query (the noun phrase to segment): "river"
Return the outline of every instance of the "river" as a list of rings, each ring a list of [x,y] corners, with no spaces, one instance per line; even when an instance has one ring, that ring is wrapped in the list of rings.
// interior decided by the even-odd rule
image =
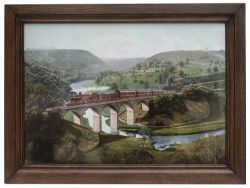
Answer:
[[[166,150],[170,148],[172,144],[184,144],[188,143],[212,136],[216,136],[225,134],[225,130],[216,130],[218,131],[213,131],[196,134],[187,135],[167,136],[154,136],[153,135],[152,140],[154,144],[154,148],[158,150]],[[75,83],[72,83],[71,86],[72,90],[78,92],[86,93],[87,92],[104,92],[108,90],[110,88],[107,86],[98,86],[96,85],[94,80],[86,80]],[[111,133],[111,128],[107,125],[106,120],[110,118],[108,117],[102,116],[102,131],[106,133]],[[93,125],[93,111],[90,109],[86,109],[84,117],[88,119],[90,127],[91,126]],[[142,136],[138,134],[126,132],[120,130],[119,129],[118,134],[124,136],[129,136],[138,138],[142,138]]]
[[[185,144],[205,138],[212,136],[217,136],[225,134],[225,130],[223,129],[221,130],[219,130],[207,132],[195,134],[185,135],[167,136],[153,136],[152,139],[153,140],[155,149],[160,150],[165,150],[169,148],[173,144]]]

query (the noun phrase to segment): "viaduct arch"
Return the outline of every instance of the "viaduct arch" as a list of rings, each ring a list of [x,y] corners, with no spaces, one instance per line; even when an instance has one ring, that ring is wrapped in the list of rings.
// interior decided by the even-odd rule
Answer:
[[[125,105],[126,109],[127,117],[126,121],[128,125],[133,125],[135,122],[135,115],[134,108],[135,104],[141,104],[141,109],[144,111],[149,111],[149,103],[153,98],[155,96],[172,94],[172,91],[154,91],[144,92],[146,91],[141,92],[135,91],[136,95],[132,95],[131,92],[124,92],[128,94],[124,95],[125,94],[121,92],[119,93],[119,97],[114,97],[113,93],[111,99],[104,95],[105,100],[101,100],[88,102],[83,103],[82,96],[92,96],[89,94],[80,96],[81,103],[76,103],[72,102],[70,105],[66,105],[59,107],[49,108],[45,111],[50,112],[54,112],[56,111],[60,113],[60,117],[64,119],[65,114],[70,111],[76,116],[79,120],[80,125],[83,125],[83,116],[86,110],[90,108],[93,112],[93,121],[91,126],[94,132],[98,132],[102,131],[102,112],[104,108],[109,107],[110,111],[110,126],[112,134],[117,134],[119,126],[118,122],[119,118],[119,111],[122,105]],[[98,94],[94,94],[96,98]]]

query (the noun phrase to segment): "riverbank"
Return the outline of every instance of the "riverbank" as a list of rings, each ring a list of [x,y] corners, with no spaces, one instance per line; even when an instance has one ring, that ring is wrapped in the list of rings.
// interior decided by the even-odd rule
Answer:
[[[152,137],[153,136],[164,136],[183,135],[197,134],[200,133],[214,131],[218,130],[225,129],[225,120],[220,120],[216,121],[205,122],[189,125],[184,125],[176,127],[162,127],[148,126],[148,128],[150,128]],[[136,133],[138,133],[143,127],[144,126],[132,125],[128,125],[125,123],[121,121],[119,121],[119,130],[127,132]],[[106,121],[107,125],[109,125],[110,124],[110,120],[108,118]]]
[[[158,151],[153,148],[153,142],[148,140],[144,141],[142,139],[138,139],[131,137],[127,137],[116,135],[111,135],[103,133],[99,134],[100,139],[100,143],[98,147],[92,151],[88,152],[84,155],[85,163],[94,164],[136,164],[141,163],[148,164],[146,163],[161,164],[224,164],[224,148],[225,144],[224,139],[224,135],[216,136],[211,137],[202,139],[188,144],[176,144],[172,145],[173,149],[172,151]]]
[[[151,135],[154,136],[164,136],[183,135],[197,134],[200,133],[214,131],[218,130],[225,129],[225,120],[219,120],[215,121],[205,122],[189,125],[184,125],[176,127],[163,127],[147,126],[151,131]],[[136,133],[138,133],[143,127],[144,126],[132,125],[128,125],[125,123],[121,121],[119,121],[119,130],[127,132]],[[110,125],[110,121],[108,118],[105,123],[109,126]]]
[[[157,136],[163,136],[180,135],[195,134],[200,133],[212,131],[224,129],[225,127],[225,120],[223,120],[219,121],[204,122],[197,124],[187,125],[175,127],[162,128],[160,127],[150,127],[150,128],[152,131],[152,135]]]

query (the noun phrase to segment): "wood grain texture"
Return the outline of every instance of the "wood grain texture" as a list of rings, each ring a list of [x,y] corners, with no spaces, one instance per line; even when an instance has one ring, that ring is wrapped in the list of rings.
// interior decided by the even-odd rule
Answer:
[[[234,77],[230,76],[235,74],[235,51],[234,53],[235,47],[235,20],[233,16],[227,23],[226,26],[226,81],[227,79],[226,88],[226,105],[227,109],[226,118],[226,125],[227,123],[226,130],[226,163],[233,171],[234,169],[234,163],[235,143],[234,139],[235,127],[234,115],[235,111],[234,112],[235,104],[234,106],[235,90],[235,81]]]
[[[15,110],[16,104],[16,86],[15,82],[16,78],[15,69],[16,71],[15,62],[15,14],[9,9],[11,8],[6,7],[5,12],[5,88],[4,92],[5,98],[5,119],[5,149],[4,147],[5,153],[5,180],[11,177],[17,171],[16,164],[16,124],[15,120],[16,108]]]
[[[217,14],[217,15],[221,14],[226,15],[224,14],[230,15],[234,14],[237,10],[241,8],[242,4],[146,4],[148,5],[142,4],[113,4],[107,5],[99,4],[93,5],[87,4],[85,5],[39,5],[39,9],[37,5],[10,5],[11,9],[17,14],[60,14],[73,15],[80,14],[101,15],[99,14],[108,15],[118,14],[131,15],[156,15],[160,14],[175,15],[175,14],[194,15]]]
[[[246,173],[245,118],[245,4],[185,4],[157,5],[152,5],[7,5],[5,8],[5,182],[8,183],[246,183]],[[226,27],[226,91],[227,95],[226,108],[226,160],[225,165],[145,165],[141,166],[129,165],[23,165],[23,158],[23,85],[23,27],[24,23],[60,23],[58,22],[72,23],[77,22],[84,23],[88,22],[101,23],[111,22],[118,23],[124,23],[185,22],[218,22],[225,23]]]
[[[23,183],[27,182],[32,183],[174,183],[178,184],[183,183],[214,183],[219,184],[227,182],[228,183],[241,183],[241,179],[234,175],[232,171],[226,168],[216,169],[208,169],[200,168],[202,169],[184,168],[185,167],[173,169],[163,168],[143,168],[139,167],[133,168],[119,168],[121,169],[115,168],[86,168],[53,168],[23,168],[17,171],[10,181],[10,183]]]
[[[235,174],[240,177],[244,177],[243,181],[246,181],[245,176],[246,171],[244,167],[246,166],[246,124],[246,100],[245,95],[246,91],[245,68],[245,15],[245,6],[243,6],[235,13],[235,48],[235,80],[238,84],[235,84],[235,117],[234,115],[235,124]]]

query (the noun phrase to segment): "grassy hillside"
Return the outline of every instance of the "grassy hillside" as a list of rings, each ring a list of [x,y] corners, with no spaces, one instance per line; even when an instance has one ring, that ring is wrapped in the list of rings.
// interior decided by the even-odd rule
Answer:
[[[38,64],[41,66],[46,67],[52,70],[57,71],[58,76],[67,80],[71,82],[79,81],[85,79],[94,78],[102,71],[108,70],[109,66],[100,59],[91,53],[87,51],[83,50],[59,49],[53,50],[54,49],[47,50],[25,50],[24,55],[24,59],[26,63]]]
[[[196,87],[186,88],[182,95],[162,96],[154,97],[149,106],[149,112],[144,112],[140,107],[140,105],[134,106],[135,114],[135,120],[137,125],[126,125],[126,111],[121,113],[119,117],[123,122],[119,122],[119,125],[122,131],[123,130],[131,132],[137,132],[144,126],[150,127],[152,130],[154,135],[166,135],[187,134],[191,134],[215,130],[221,129],[225,128],[225,94],[222,92],[214,92],[212,93],[197,89]]]
[[[215,92],[211,93],[206,96],[202,95],[204,101],[202,102],[197,92],[197,88],[196,88],[186,93],[184,93],[186,105],[188,109],[188,114],[190,114],[196,122],[191,123],[191,122],[181,125],[183,126],[162,128],[158,127],[151,127],[153,135],[170,135],[187,134],[191,134],[209,131],[223,129],[225,128],[225,94],[222,92]],[[179,116],[181,120],[184,116]],[[185,112],[184,117],[186,116],[187,112],[186,114]],[[190,100],[192,102],[190,105]]]
[[[159,53],[149,58],[145,63],[148,62],[150,62],[150,60],[157,60],[163,63],[167,60],[168,61],[176,62],[177,63],[181,61],[187,62],[190,63],[202,63],[200,64],[216,63],[216,61],[225,61],[225,51],[221,50],[222,51],[171,51]]]
[[[182,126],[168,128],[150,127],[152,130],[152,135],[160,136],[164,136],[181,135],[195,134],[199,133],[206,132],[223,129],[225,128],[225,121],[221,120],[223,121],[215,121],[200,123],[190,125],[186,125]]]
[[[62,105],[64,101],[68,100],[69,96],[71,90],[70,85],[71,82],[81,80],[87,78],[93,78],[102,71],[107,69],[108,66],[101,60],[97,57],[87,51],[81,50],[25,50],[24,54],[25,68],[25,108],[26,112],[30,114],[35,112],[42,112],[48,107]]]
[[[110,72],[106,74],[103,74],[97,78],[96,83],[100,85],[115,85],[115,88],[122,89],[170,89],[168,88],[181,89],[185,85],[193,83],[206,82],[219,80],[223,80],[225,76],[224,74],[225,70],[225,58],[224,51],[173,51],[171,52],[165,52],[157,54],[151,57],[146,59],[142,62],[129,69],[129,70],[117,72]]]

